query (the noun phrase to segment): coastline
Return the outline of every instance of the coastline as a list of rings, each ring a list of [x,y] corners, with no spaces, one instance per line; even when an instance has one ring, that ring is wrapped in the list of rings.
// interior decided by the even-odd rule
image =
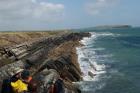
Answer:
[[[80,68],[78,61],[77,50],[76,52],[76,47],[81,46],[80,42],[79,41],[84,37],[88,37],[91,35],[88,33],[66,33],[60,36],[52,37],[51,37],[47,39],[42,40],[40,44],[40,42],[34,42],[36,43],[29,46],[27,47],[32,47],[29,49],[35,49],[42,45],[47,44],[47,47],[45,47],[38,50],[40,51],[35,52],[30,56],[25,57],[20,59],[21,62],[17,61],[20,63],[20,67],[24,67],[26,63],[27,64],[32,64],[32,66],[34,69],[38,68],[38,66],[42,64],[43,60],[41,59],[44,59],[44,61],[48,58],[52,58],[51,61],[47,62],[40,70],[37,74],[36,76],[45,68],[52,69],[56,69],[54,70],[58,71],[59,75],[63,77],[65,84],[66,88],[70,91],[75,91],[75,93],[76,93],[77,90],[72,83],[72,82],[76,82],[82,80],[81,75],[82,74]],[[5,65],[0,68],[1,70],[6,72],[6,68],[11,66],[9,65],[12,64],[13,66],[15,65],[19,65],[15,63],[17,62],[13,62],[7,65]],[[42,55],[43,52],[41,51],[44,51],[44,48],[47,54],[41,56]],[[38,62],[38,59],[41,62],[37,63],[33,63],[35,62]],[[1,78],[1,79],[5,77],[6,76],[2,77]],[[51,41],[51,42],[49,41],[50,39]],[[39,92],[37,93],[42,93],[40,92]],[[2,71],[1,73],[3,73]],[[37,46],[38,44],[38,47]]]

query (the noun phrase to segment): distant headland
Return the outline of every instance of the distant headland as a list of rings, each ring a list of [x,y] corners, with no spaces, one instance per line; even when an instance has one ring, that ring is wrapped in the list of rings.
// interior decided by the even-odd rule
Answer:
[[[100,26],[96,26],[95,28],[106,29],[121,28],[132,28],[132,26],[130,25],[104,25]]]
[[[87,31],[94,30],[98,30],[111,29],[124,29],[133,28],[133,26],[129,25],[101,25],[97,26],[89,27],[76,29],[71,29],[74,31]]]

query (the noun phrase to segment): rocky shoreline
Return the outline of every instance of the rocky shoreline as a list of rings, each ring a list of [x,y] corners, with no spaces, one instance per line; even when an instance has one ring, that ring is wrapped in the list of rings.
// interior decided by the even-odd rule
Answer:
[[[0,58],[0,62],[4,62],[7,61],[6,63],[0,66],[0,84],[1,84],[3,79],[9,77],[11,74],[12,72],[14,75],[14,70],[17,66],[18,67],[26,69],[29,69],[35,79],[40,79],[39,82],[39,86],[38,93],[44,93],[42,85],[45,85],[46,81],[47,82],[46,78],[55,77],[59,76],[64,79],[63,80],[65,85],[65,89],[70,93],[75,92],[73,93],[78,93],[78,91],[76,87],[74,86],[72,82],[76,82],[82,80],[81,75],[81,73],[79,65],[77,61],[77,58],[76,47],[82,45],[78,42],[84,37],[90,37],[90,34],[88,33],[80,33],[76,32],[78,33],[65,33],[58,36],[47,37],[41,38],[32,42],[29,43],[27,42],[20,44],[6,47],[2,47],[0,50],[1,57]]]

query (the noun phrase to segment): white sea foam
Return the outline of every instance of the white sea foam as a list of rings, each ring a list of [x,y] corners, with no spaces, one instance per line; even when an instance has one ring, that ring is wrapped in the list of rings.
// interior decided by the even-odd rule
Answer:
[[[119,34],[115,34],[108,32],[100,32],[102,33],[97,33],[96,35],[97,37],[102,36],[111,36],[116,37],[121,35]]]
[[[102,76],[106,74],[106,67],[108,67],[104,64],[104,60],[107,58],[109,58],[113,56],[112,54],[103,54],[97,55],[96,51],[101,51],[99,52],[105,51],[105,48],[101,47],[95,48],[93,48],[94,44],[99,37],[108,36],[114,36],[112,37],[117,36],[111,33],[91,33],[91,37],[87,37],[80,41],[80,43],[84,44],[85,45],[81,47],[77,47],[78,61],[80,65],[81,70],[83,74],[82,75],[84,81],[78,82],[80,86],[79,87],[83,92],[84,93],[92,93],[99,89],[100,89],[105,86],[105,82],[102,81]],[[103,63],[99,63],[99,61],[102,61]],[[88,92],[89,91],[91,92]]]
[[[91,35],[92,35],[91,37],[87,37],[80,41],[80,42],[85,45],[81,47],[79,47],[77,48],[78,60],[78,61],[80,65],[81,70],[83,74],[82,75],[84,81],[78,82],[80,86],[79,87],[83,92],[81,93],[92,93],[99,89],[100,89],[105,86],[105,82],[102,79],[102,77],[105,78],[109,76],[106,76],[107,70],[106,72],[106,68],[109,66],[104,64],[105,60],[107,60],[107,59],[112,57],[114,55],[110,54],[102,54],[102,51],[106,51],[106,49],[102,47],[94,48],[93,48],[95,43],[96,45],[96,39],[97,41],[99,37],[109,37],[107,36],[115,37],[119,35],[120,34],[113,34],[108,32],[102,33],[103,32],[95,33],[92,32]],[[98,54],[98,52],[100,53],[101,51],[101,54]],[[89,91],[91,92],[88,92]]]
[[[80,41],[81,43],[85,45],[86,46],[80,47],[77,48],[78,59],[79,65],[80,63],[81,70],[83,74],[83,78],[85,81],[89,81],[90,80],[95,81],[99,79],[100,78],[98,78],[100,74],[102,74],[106,73],[105,69],[105,65],[103,64],[99,64],[92,58],[96,56],[95,53],[96,50],[104,50],[104,48],[100,48],[92,49],[94,48],[89,48],[89,44],[93,44],[94,40],[96,40],[96,39],[98,35],[95,33],[91,33],[92,36],[90,37],[91,38],[87,37]],[[89,71],[90,73],[91,75],[89,75]],[[94,76],[91,76],[92,74]]]

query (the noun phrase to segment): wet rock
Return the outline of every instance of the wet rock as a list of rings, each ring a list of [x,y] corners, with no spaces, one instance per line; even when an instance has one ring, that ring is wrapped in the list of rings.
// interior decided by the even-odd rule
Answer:
[[[88,74],[92,79],[95,75],[96,77],[96,74],[90,71],[88,71]]]

